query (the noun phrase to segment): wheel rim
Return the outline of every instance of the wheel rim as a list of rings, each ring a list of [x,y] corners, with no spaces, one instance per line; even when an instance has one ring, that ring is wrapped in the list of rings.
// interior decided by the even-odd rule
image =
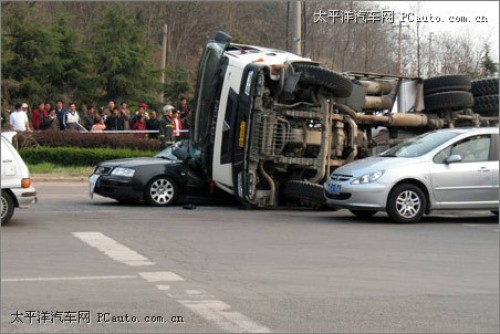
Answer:
[[[165,179],[158,179],[153,182],[150,187],[150,195],[152,200],[156,203],[162,205],[168,204],[173,198],[175,194],[174,186],[169,180]]]
[[[4,196],[1,196],[1,219],[3,220],[7,213],[8,209],[8,203]]]
[[[416,192],[409,190],[401,192],[398,196],[396,200],[396,209],[399,215],[404,218],[409,219],[413,218],[418,215],[422,205],[421,200],[419,196]]]

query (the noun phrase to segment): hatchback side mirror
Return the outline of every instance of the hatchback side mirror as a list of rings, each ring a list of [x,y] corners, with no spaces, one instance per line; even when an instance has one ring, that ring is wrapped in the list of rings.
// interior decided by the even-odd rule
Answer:
[[[462,159],[461,155],[457,154],[454,154],[445,159],[445,163],[448,164],[450,164],[460,162],[462,161]]]

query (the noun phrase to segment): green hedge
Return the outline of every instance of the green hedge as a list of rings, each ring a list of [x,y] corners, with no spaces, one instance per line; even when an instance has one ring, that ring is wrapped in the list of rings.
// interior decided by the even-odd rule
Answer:
[[[27,164],[36,164],[44,162],[48,162],[62,166],[93,166],[100,162],[106,160],[126,158],[137,157],[151,157],[159,151],[146,151],[126,149],[114,149],[92,148],[60,147],[38,147],[36,148],[27,148],[20,150],[20,154]]]
[[[30,133],[19,133],[14,140],[17,144],[18,149],[22,149],[39,145],[45,147],[69,147],[92,148],[109,148],[118,149],[122,148],[138,150],[147,150],[154,151],[160,149],[160,143],[158,139],[153,139],[136,134],[126,133],[128,134],[116,133],[89,133],[66,131],[48,131],[38,131]]]

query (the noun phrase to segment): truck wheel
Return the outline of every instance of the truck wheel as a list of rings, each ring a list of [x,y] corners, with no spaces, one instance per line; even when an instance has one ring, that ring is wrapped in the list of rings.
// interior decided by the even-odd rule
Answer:
[[[164,206],[171,205],[176,202],[177,196],[177,187],[175,183],[170,178],[163,176],[155,178],[147,185],[146,190],[145,197],[148,204],[156,206]]]
[[[7,191],[3,190],[1,192],[1,225],[8,223],[13,215],[15,205],[13,200],[11,196]]]
[[[391,192],[388,199],[386,209],[390,218],[399,223],[414,223],[419,221],[425,213],[427,202],[425,195],[420,188],[412,184],[399,184]]]
[[[428,95],[440,92],[451,91],[469,91],[471,88],[471,80],[469,76],[465,75],[446,75],[442,76],[439,76],[427,79],[423,81],[424,87],[424,95]]]
[[[473,81],[471,84],[471,92],[475,97],[477,96],[481,96],[494,94],[498,94],[499,92],[499,79],[497,78],[493,78],[491,79],[484,79]]]
[[[365,219],[369,219],[370,218],[378,212],[374,210],[349,210],[350,212],[359,218]]]
[[[324,192],[322,186],[318,184],[314,184],[306,181],[292,180],[284,183],[283,188],[283,192],[284,196],[288,199],[292,199],[298,202],[301,206],[313,208],[317,209],[321,209],[326,208],[326,201],[324,197]]]
[[[449,92],[445,92],[428,95],[424,97],[425,108],[424,112],[429,113],[434,111],[445,110],[471,108],[474,104],[474,99],[471,93],[467,92],[457,91],[451,91]]]
[[[351,81],[341,75],[320,67],[319,66],[300,64],[294,64],[294,72],[300,72],[301,76],[298,82],[306,85],[321,86],[332,92],[335,97],[349,97],[353,89],[353,85]]]
[[[475,112],[483,116],[498,116],[499,112],[499,96],[498,94],[492,95],[478,96],[474,98],[474,112]]]

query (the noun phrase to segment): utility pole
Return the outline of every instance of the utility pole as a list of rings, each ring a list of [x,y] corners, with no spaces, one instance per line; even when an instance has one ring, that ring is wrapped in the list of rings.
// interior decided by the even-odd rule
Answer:
[[[292,53],[294,53],[298,55],[302,55],[301,44],[302,44],[301,27],[302,17],[301,13],[302,5],[301,1],[296,1],[292,3],[292,19],[291,23],[292,27],[292,38],[291,49]]]
[[[428,78],[431,77],[432,73],[432,65],[431,67],[432,61],[432,35],[435,33],[431,32],[429,34],[428,57],[428,71],[427,76]]]
[[[402,67],[402,28],[405,27],[409,27],[409,25],[404,25],[403,26],[402,21],[399,22],[398,31],[398,67],[399,75],[402,75],[403,72]]]
[[[167,55],[168,39],[167,41],[168,35],[168,25],[164,24],[163,40],[162,45],[161,64],[161,68],[162,72],[161,81],[163,85],[165,84],[166,76],[165,72],[167,60]],[[164,100],[164,96],[163,92],[161,93],[160,94],[160,100],[163,104]]]

